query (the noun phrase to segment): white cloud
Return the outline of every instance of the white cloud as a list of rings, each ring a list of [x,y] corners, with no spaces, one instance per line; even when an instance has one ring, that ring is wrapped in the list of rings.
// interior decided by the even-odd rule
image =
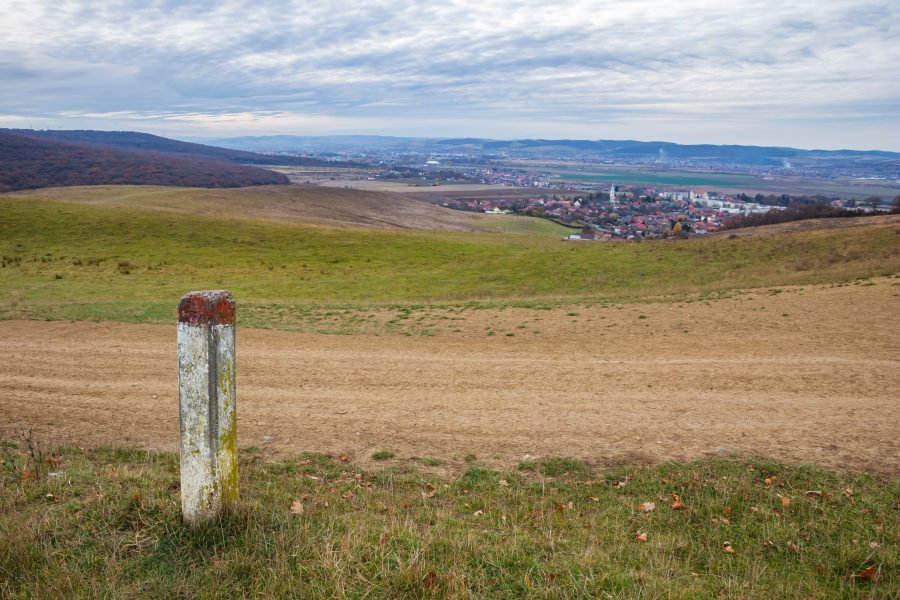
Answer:
[[[189,134],[209,131],[319,133],[363,127],[384,133],[455,134],[502,137],[567,135],[811,146],[898,148],[900,91],[894,70],[900,62],[900,45],[896,44],[900,8],[892,0],[822,1],[731,0],[727,3],[695,0],[457,2],[279,2],[274,0],[197,2],[124,1],[6,2],[0,8],[7,35],[0,39],[0,113],[113,128],[136,120],[146,129]]]

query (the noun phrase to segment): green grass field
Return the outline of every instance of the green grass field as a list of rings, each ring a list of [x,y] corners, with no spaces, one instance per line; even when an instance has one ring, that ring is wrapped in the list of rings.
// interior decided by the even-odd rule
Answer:
[[[760,459],[711,459],[687,464],[618,468],[598,473],[582,462],[563,459],[521,464],[518,469],[500,473],[483,467],[471,456],[459,472],[449,476],[430,458],[391,462],[370,472],[338,459],[311,454],[280,462],[265,461],[251,449],[241,457],[241,503],[224,519],[192,531],[180,525],[177,456],[104,448],[86,451],[65,447],[36,458],[12,442],[2,442],[0,458],[0,596],[12,598],[261,597],[346,598],[891,598],[898,588],[898,483],[863,475],[838,476],[814,468],[790,467]],[[653,502],[656,509],[644,513],[636,507]],[[672,509],[675,493],[685,508]]]
[[[641,183],[645,184],[678,186],[738,188],[743,186],[752,187],[760,184],[761,180],[755,176],[749,175],[722,173],[700,173],[612,169],[607,172],[600,173],[584,172],[560,172],[560,177],[565,180],[578,181],[590,181],[620,183]]]
[[[825,230],[776,236],[667,242],[577,244],[564,242],[554,235],[537,235],[553,225],[541,220],[515,219],[519,233],[468,233],[328,227],[204,214],[180,214],[134,203],[121,206],[95,206],[8,196],[0,200],[0,318],[112,319],[132,321],[171,321],[175,304],[190,289],[229,288],[248,315],[271,306],[366,306],[403,303],[460,303],[472,301],[524,305],[539,302],[634,301],[763,286],[833,282],[900,272],[900,244],[892,227]]]
[[[899,481],[865,474],[838,474],[751,457],[602,470],[565,458],[526,462],[504,473],[486,468],[472,455],[447,464],[435,458],[399,459],[388,449],[347,460],[313,454],[276,462],[254,448],[241,452],[241,502],[222,520],[192,531],[180,523],[177,456],[124,449],[31,449],[21,440],[0,440],[0,598],[268,597],[341,598],[896,598],[900,556]],[[177,301],[189,289],[228,288],[237,296],[241,326],[352,333],[357,321],[387,306],[398,315],[382,327],[399,333],[413,310],[439,304],[448,318],[465,307],[522,307],[713,297],[746,288],[845,282],[900,273],[900,243],[895,226],[870,226],[682,241],[606,244],[565,243],[545,220],[497,220],[495,234],[328,227],[199,211],[189,190],[151,201],[139,194],[93,205],[14,196],[0,197],[0,318],[73,319],[172,322]],[[334,312],[344,321],[321,330],[320,321]],[[377,470],[358,467],[356,459],[379,461]],[[657,505],[651,513],[636,510],[645,501]],[[673,493],[680,496],[684,509],[672,509]]]

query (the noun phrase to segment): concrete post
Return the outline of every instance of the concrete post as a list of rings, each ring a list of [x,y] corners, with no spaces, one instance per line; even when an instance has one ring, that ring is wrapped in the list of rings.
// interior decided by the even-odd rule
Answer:
[[[223,508],[238,499],[236,431],[235,358],[235,307],[232,295],[227,291],[188,292],[179,302],[177,339],[180,422],[180,459],[182,512],[184,521],[191,526],[219,516]]]

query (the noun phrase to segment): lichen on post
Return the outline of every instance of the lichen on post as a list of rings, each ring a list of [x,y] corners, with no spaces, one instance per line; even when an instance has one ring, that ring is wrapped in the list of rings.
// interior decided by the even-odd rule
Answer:
[[[235,303],[230,291],[218,290],[187,293],[179,302],[177,339],[180,424],[180,456],[182,515],[185,522],[191,525],[199,524],[217,516],[238,498],[236,433],[235,356]]]

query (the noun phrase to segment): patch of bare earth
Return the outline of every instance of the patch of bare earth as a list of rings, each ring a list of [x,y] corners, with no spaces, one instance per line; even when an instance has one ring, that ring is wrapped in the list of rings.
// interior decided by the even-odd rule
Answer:
[[[470,453],[489,464],[512,465],[527,457],[562,456],[582,458],[599,465],[629,462],[684,460],[712,453],[754,453],[789,461],[810,462],[840,470],[866,470],[895,475],[900,474],[900,287],[895,279],[880,279],[877,284],[750,292],[710,302],[466,311],[457,334],[431,337],[323,335],[243,329],[238,332],[239,445],[262,447],[275,456],[311,451],[349,454],[363,464],[375,450],[393,450],[400,459],[429,455],[455,461]],[[0,437],[9,439],[32,427],[43,440],[84,446],[106,444],[175,451],[178,433],[175,326],[17,321],[0,322]],[[487,336],[484,328],[518,333]]]

